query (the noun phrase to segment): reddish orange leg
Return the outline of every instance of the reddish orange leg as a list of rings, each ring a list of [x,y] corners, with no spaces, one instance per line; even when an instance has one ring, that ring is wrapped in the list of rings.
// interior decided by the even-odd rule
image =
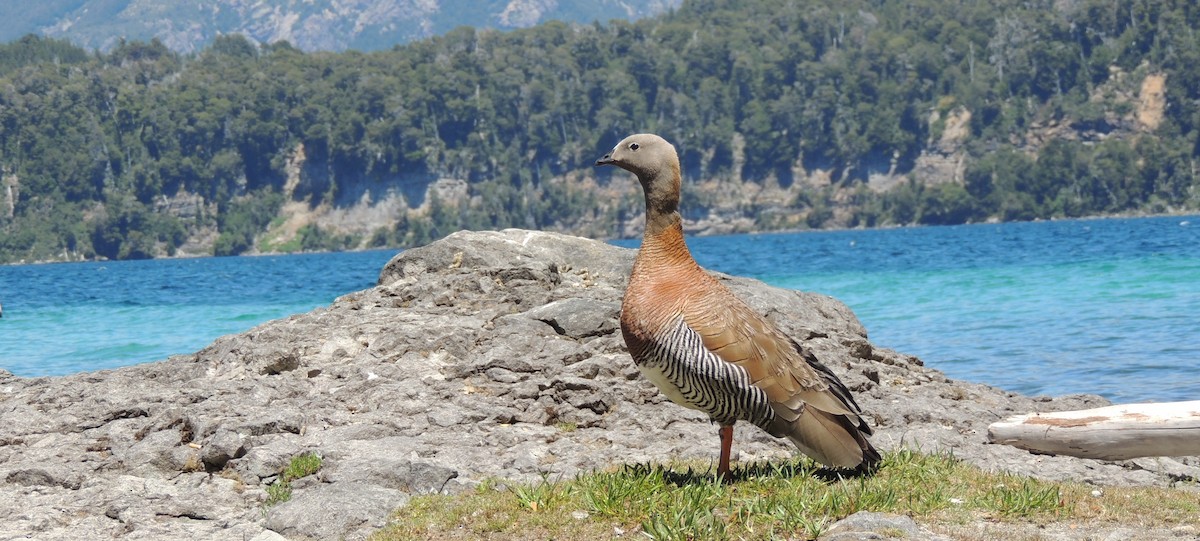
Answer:
[[[727,480],[729,476],[731,450],[733,438],[733,425],[722,425],[719,430],[719,434],[721,439],[721,451],[718,466],[717,476]]]

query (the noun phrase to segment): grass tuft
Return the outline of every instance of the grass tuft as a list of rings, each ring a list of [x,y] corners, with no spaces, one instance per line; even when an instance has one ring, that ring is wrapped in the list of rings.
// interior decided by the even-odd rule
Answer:
[[[268,498],[264,503],[264,507],[268,508],[277,504],[289,501],[292,495],[292,481],[314,474],[321,469],[323,461],[321,457],[314,452],[293,457],[281,473],[279,478],[266,488]]]
[[[323,463],[323,459],[316,453],[308,453],[293,457],[282,473],[283,481],[289,482],[317,473],[320,469]]]
[[[267,508],[280,503],[286,502],[290,500],[292,495],[292,489],[289,482],[276,481],[267,486],[266,490],[268,498],[264,504]]]

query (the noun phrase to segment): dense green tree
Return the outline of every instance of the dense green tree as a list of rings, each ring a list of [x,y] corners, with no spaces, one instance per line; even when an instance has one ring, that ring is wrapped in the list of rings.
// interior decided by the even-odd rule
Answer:
[[[920,202],[921,210],[918,221],[923,224],[936,225],[963,224],[981,217],[975,201],[961,184],[953,183],[942,183],[924,190],[921,194],[922,198]]]
[[[79,64],[89,61],[89,56],[86,51],[64,40],[44,38],[34,35],[27,35],[16,41],[6,44],[0,44],[0,75],[6,75],[23,67],[48,63],[61,65],[66,64]]]

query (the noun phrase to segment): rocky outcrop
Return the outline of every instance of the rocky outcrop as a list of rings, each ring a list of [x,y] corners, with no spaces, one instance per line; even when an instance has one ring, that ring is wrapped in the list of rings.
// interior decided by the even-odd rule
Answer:
[[[267,323],[244,333],[223,337],[199,352],[149,364],[64,377],[26,379],[0,375],[0,538],[67,539],[113,537],[124,539],[360,539],[386,522],[388,512],[415,493],[464,491],[488,476],[533,481],[543,474],[567,476],[616,464],[716,457],[716,429],[699,413],[670,404],[633,368],[617,328],[619,302],[634,252],[594,241],[550,233],[510,230],[459,234],[397,256],[382,270],[377,287],[343,296],[327,307]],[[1116,463],[1029,454],[1011,447],[985,444],[987,424],[1013,413],[1099,406],[1105,401],[1096,396],[1025,397],[983,385],[951,380],[912,357],[873,345],[849,308],[829,296],[774,288],[749,279],[721,277],[735,291],[817,353],[855,393],[877,431],[875,442],[885,450],[903,446],[946,451],[980,466],[1053,479],[1072,479],[1101,484],[1169,484],[1174,479],[1200,477],[1194,464],[1169,459]],[[294,481],[291,501],[267,507],[267,491],[292,456],[319,453],[325,464],[317,474]],[[790,458],[795,449],[753,427],[738,427],[735,448],[741,461]]]
[[[20,184],[19,177],[11,172],[7,167],[0,169],[0,194],[3,198],[3,203],[0,207],[0,215],[10,220],[14,217],[16,201],[18,200],[20,191]]]
[[[1136,113],[1137,126],[1142,131],[1151,132],[1157,129],[1161,124],[1166,108],[1166,75],[1161,73],[1153,73],[1146,76],[1142,81],[1137,101],[1138,105]]]

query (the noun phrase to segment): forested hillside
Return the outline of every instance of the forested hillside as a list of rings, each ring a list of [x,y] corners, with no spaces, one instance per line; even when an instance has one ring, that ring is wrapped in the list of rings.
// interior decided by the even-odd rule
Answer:
[[[607,237],[635,234],[641,212],[640,195],[625,173],[592,170],[594,159],[631,131],[657,131],[677,144],[685,170],[685,214],[694,228],[709,231],[1010,220],[1200,208],[1196,163],[1200,99],[1200,12],[1192,2],[1133,0],[1015,1],[699,0],[656,19],[581,26],[552,23],[510,32],[459,30],[384,52],[304,53],[284,43],[260,47],[239,36],[225,36],[197,55],[180,56],[158,42],[122,44],[106,54],[88,54],[63,42],[31,37],[0,47],[0,261],[148,257],[159,255],[414,245],[461,228],[531,227]]]

